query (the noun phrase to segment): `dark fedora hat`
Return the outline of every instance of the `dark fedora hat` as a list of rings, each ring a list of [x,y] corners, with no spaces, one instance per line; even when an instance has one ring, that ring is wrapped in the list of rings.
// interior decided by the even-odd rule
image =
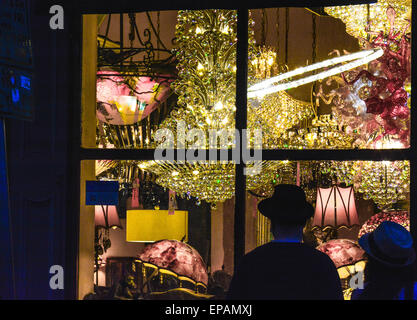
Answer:
[[[306,196],[304,190],[297,186],[290,184],[280,184],[275,187],[273,196],[258,203],[258,209],[260,213],[274,221],[286,224],[304,224],[308,219],[312,217],[314,213],[314,209],[312,205],[306,201]]]
[[[415,251],[413,247],[413,240],[411,234],[402,226],[391,221],[384,221],[372,232],[366,234],[361,237],[358,242],[368,255],[387,266],[396,267],[400,267],[410,265],[415,261],[416,257]]]

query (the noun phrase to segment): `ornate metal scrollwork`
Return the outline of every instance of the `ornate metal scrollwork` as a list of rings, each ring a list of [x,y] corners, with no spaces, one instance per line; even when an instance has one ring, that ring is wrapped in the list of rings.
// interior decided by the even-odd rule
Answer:
[[[98,36],[98,70],[106,70],[110,69],[124,75],[129,75],[138,77],[142,76],[163,78],[172,79],[176,77],[176,59],[174,54],[165,45],[162,41],[159,34],[159,30],[156,29],[149,13],[145,12],[150,27],[143,30],[141,34],[139,30],[136,19],[136,13],[127,13],[130,27],[129,38],[130,44],[129,48],[125,46],[122,38],[118,41],[114,41],[109,38],[109,32],[112,19],[112,15],[110,13],[104,33]],[[124,28],[123,15],[121,13],[121,19],[120,28]],[[155,47],[153,43],[154,36],[158,45]],[[138,44],[135,47],[133,44],[136,39]]]

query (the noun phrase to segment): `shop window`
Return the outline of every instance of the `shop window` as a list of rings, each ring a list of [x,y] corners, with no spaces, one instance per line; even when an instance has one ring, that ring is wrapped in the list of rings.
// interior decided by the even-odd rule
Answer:
[[[316,225],[313,218],[306,226],[303,241],[326,252],[328,244],[359,253],[348,262],[334,260],[349,297],[348,282],[354,271],[363,268],[363,260],[356,242],[358,237],[384,219],[393,219],[409,228],[410,220],[410,95],[411,91],[409,6],[401,4],[389,8],[383,0],[377,4],[326,8],[273,8],[250,10],[247,23],[248,56],[247,65],[248,79],[242,79],[237,62],[241,57],[239,50],[239,10],[160,11],[97,16],[97,33],[89,36],[97,42],[98,50],[83,62],[84,71],[91,73],[89,62],[95,62],[98,71],[84,82],[95,94],[84,95],[81,151],[92,149],[98,155],[81,162],[90,169],[90,175],[82,175],[82,179],[115,180],[120,182],[118,216],[121,226],[127,227],[128,210],[187,211],[187,235],[181,240],[193,246],[205,263],[210,277],[218,270],[232,275],[239,256],[271,240],[270,221],[257,211],[257,202],[272,195],[275,186],[281,183],[297,184],[305,190],[308,200],[316,207],[319,188],[351,188],[357,215],[352,224]],[[250,148],[265,150],[269,161],[258,159],[259,168],[240,159],[212,160],[209,152],[197,161],[179,157],[181,149],[225,149],[245,147],[240,136],[230,135],[218,144],[212,144],[209,131],[218,133],[246,127],[252,134],[261,128],[261,144],[254,135],[248,139]],[[198,280],[181,279],[167,270],[154,274],[155,265],[132,257],[129,261],[109,260],[115,267],[105,274],[118,274],[110,283],[125,269],[135,273],[135,281],[148,280],[156,274],[170,283],[193,289],[196,294],[209,294],[208,289],[198,285]],[[149,154],[163,144],[166,149],[176,149],[175,157],[149,158]],[[239,92],[247,92],[247,114],[239,115]],[[326,149],[346,149],[356,160],[345,161],[347,153],[328,154]],[[394,30],[401,32],[390,38],[390,23],[395,14]],[[96,265],[103,286],[105,265]],[[120,230],[111,229],[102,234],[110,237]],[[254,176],[243,173],[257,168],[261,169]],[[404,153],[387,152],[383,149],[403,149]],[[200,129],[203,135],[189,134],[193,129]],[[304,68],[303,73],[281,76]],[[86,230],[88,223],[94,229],[91,218],[81,229]],[[342,62],[332,59],[339,56],[347,58]],[[319,195],[323,197],[333,191],[324,191]],[[147,293],[155,285],[148,282]],[[320,68],[307,68],[321,62]],[[371,149],[369,154],[357,149]],[[245,223],[235,220],[244,217]],[[81,202],[81,214],[85,208]]]

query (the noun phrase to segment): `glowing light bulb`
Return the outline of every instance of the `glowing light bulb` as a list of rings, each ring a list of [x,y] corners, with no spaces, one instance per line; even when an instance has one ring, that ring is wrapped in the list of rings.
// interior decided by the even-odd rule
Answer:
[[[229,33],[229,28],[226,24],[226,26],[224,26],[221,30],[222,33],[227,34]]]
[[[116,102],[117,108],[119,112],[134,112],[136,111],[137,103],[137,98],[134,96],[118,96]]]
[[[218,111],[219,110],[223,109],[224,107],[223,103],[221,101],[217,102],[214,106],[214,110]]]

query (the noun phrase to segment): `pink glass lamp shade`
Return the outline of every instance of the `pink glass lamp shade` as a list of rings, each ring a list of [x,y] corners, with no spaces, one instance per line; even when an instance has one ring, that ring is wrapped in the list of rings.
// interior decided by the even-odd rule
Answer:
[[[384,221],[391,221],[399,224],[406,228],[409,232],[410,228],[410,224],[409,213],[408,211],[390,211],[388,212],[381,212],[374,215],[365,222],[362,226],[359,232],[358,237],[359,238],[365,234],[373,231]]]
[[[327,254],[335,264],[336,268],[339,268],[343,266],[352,265],[359,261],[363,260],[365,252],[357,243],[351,240],[347,239],[334,239],[320,245],[316,249],[322,252]]]
[[[125,79],[115,71],[99,71],[97,74],[97,94],[96,94],[98,106],[96,114],[99,121],[115,125],[130,125],[138,122],[145,118],[160,105],[163,101],[165,101],[171,92],[170,83],[161,78],[156,78],[152,79],[148,77],[141,77],[136,79],[136,86],[133,91],[125,82]]]
[[[98,102],[103,102],[109,104],[113,104],[117,96],[129,95],[130,91],[129,87],[123,82],[124,80],[122,76],[118,72],[114,71],[98,71],[97,74],[97,85],[96,83],[97,89],[96,98]]]
[[[161,103],[165,101],[171,93],[170,83],[172,80],[168,81],[162,78],[156,78],[152,79],[149,77],[142,77],[137,80],[136,86],[136,91],[140,93],[136,95],[138,100],[144,103],[145,106],[142,115],[142,119],[146,118],[147,116],[159,107]]]
[[[318,188],[317,193],[317,198],[315,212],[313,222],[313,226],[323,228],[329,228],[350,227],[354,225],[358,225],[359,223],[355,202],[353,187],[342,188],[338,186],[334,186],[330,188]]]
[[[158,267],[168,269],[180,275],[186,276],[197,282],[201,282],[207,285],[208,283],[208,275],[206,266],[203,260],[197,251],[186,243],[175,240],[162,240],[146,246],[143,252],[138,256],[142,261],[151,263],[158,266]]]
[[[113,228],[113,229],[117,228],[117,227],[122,229],[122,227],[117,211],[116,206],[112,206],[96,205],[95,208],[95,223],[96,227],[101,227],[107,229]]]

